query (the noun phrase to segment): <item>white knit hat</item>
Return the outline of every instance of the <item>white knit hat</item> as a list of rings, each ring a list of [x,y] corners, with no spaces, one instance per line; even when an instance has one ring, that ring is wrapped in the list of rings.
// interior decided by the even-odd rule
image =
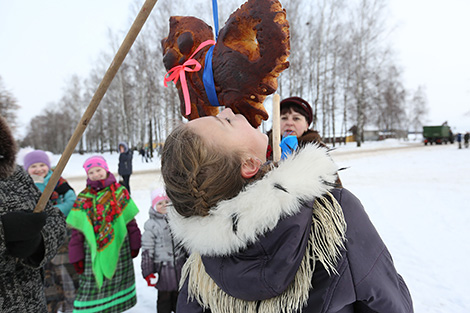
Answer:
[[[155,208],[155,205],[159,202],[163,200],[169,200],[168,196],[167,196],[164,188],[158,188],[154,190],[153,190],[151,194],[152,203],[152,207]]]

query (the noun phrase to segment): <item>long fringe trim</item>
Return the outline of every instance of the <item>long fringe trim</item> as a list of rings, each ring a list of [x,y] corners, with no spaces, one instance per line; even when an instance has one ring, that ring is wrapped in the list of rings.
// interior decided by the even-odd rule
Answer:
[[[341,249],[345,249],[344,243],[346,239],[345,235],[347,226],[344,217],[342,208],[332,194],[327,192],[325,196],[315,200],[313,208],[313,230],[314,234],[310,236],[310,240],[313,240],[314,251],[316,258],[325,268],[329,275],[331,275],[331,271],[335,274],[339,274],[336,270],[336,265],[341,253]]]
[[[201,257],[198,253],[193,253],[186,262],[182,270],[182,275],[180,283],[180,289],[189,274],[188,300],[195,300],[205,309],[209,309],[214,313],[290,313],[295,312],[305,305],[308,299],[316,260],[322,263],[330,276],[332,273],[337,274],[335,267],[344,247],[346,225],[341,207],[334,197],[328,192],[325,197],[315,200],[313,207],[313,221],[307,248],[299,269],[296,274],[294,280],[281,295],[263,301],[246,301],[232,297],[219,288],[206,272]]]

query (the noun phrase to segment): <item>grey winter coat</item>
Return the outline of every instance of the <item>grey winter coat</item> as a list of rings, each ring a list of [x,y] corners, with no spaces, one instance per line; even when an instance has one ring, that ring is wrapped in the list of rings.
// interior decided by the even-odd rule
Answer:
[[[290,305],[286,312],[338,312],[343,313],[366,312],[408,313],[413,311],[411,296],[405,283],[396,270],[389,252],[372,224],[359,200],[346,189],[331,189],[327,186],[335,182],[333,163],[325,153],[311,146],[307,146],[294,157],[289,159],[234,198],[217,206],[211,213],[210,217],[189,221],[193,218],[180,218],[175,212],[171,212],[171,225],[177,238],[192,252],[201,255],[205,270],[217,287],[210,289],[220,296],[255,302],[255,312],[281,312],[279,307],[268,305],[277,298],[293,300],[275,302],[284,309]],[[334,266],[327,271],[328,263],[316,258],[312,272],[305,271],[303,260],[309,252],[309,240],[317,240],[328,226],[329,233],[338,231],[342,223],[319,221],[319,216],[332,215],[330,211],[314,207],[314,201],[329,190],[339,203],[341,213],[331,220],[343,220],[347,224],[343,245],[335,243],[339,250]],[[186,278],[178,299],[178,312],[218,312],[217,307],[232,305],[232,300],[224,302],[202,295],[201,301],[208,308],[204,311],[196,300],[201,294],[191,288],[195,283],[191,275],[182,275]],[[303,298],[295,299],[287,292],[292,288],[302,289],[302,281],[297,278],[307,276],[312,285],[307,287]],[[208,230],[208,234],[198,235],[196,228]],[[335,202],[326,195],[327,203]],[[207,281],[207,277],[196,282]],[[215,240],[216,230],[220,233]],[[190,273],[195,267],[188,267]]]
[[[181,272],[181,268],[185,259],[185,255],[180,247],[176,246],[171,234],[166,215],[156,212],[153,208],[149,208],[149,218],[144,225],[144,231],[142,237],[142,274],[144,278],[159,271],[164,267],[167,267],[167,271],[170,275],[164,277],[160,276],[156,288],[161,290],[160,286],[165,286],[165,289],[177,290]],[[162,282],[165,279],[170,281]]]
[[[45,208],[47,215],[46,223],[41,232],[43,239],[45,251],[44,256],[41,260],[23,259],[12,257],[6,249],[4,227],[0,218],[0,312],[20,312],[30,313],[47,312],[43,283],[43,265],[54,257],[65,237],[66,229],[65,217],[59,210],[48,203]],[[29,175],[23,169],[15,164],[16,148],[10,131],[4,120],[0,115],[0,216],[8,212],[17,211],[25,211],[32,212],[40,197],[40,192]]]

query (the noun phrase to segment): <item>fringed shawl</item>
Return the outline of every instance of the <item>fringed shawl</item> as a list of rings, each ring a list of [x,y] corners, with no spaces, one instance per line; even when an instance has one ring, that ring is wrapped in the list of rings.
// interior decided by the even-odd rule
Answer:
[[[201,257],[197,252],[191,255],[183,268],[181,285],[189,275],[188,293],[191,300],[196,299],[203,308],[210,309],[214,313],[289,313],[296,312],[304,306],[307,302],[316,261],[320,262],[328,272],[337,274],[335,267],[344,246],[346,225],[341,207],[333,196],[328,193],[326,197],[315,200],[313,207],[314,212],[308,245],[300,266],[293,281],[281,295],[262,301],[247,301],[235,298],[224,292],[205,271]]]
[[[330,274],[335,273],[335,266],[345,239],[346,225],[341,207],[329,192],[337,178],[337,167],[324,149],[314,145],[308,145],[298,153],[293,155],[267,174],[260,180],[250,185],[233,199],[222,201],[204,217],[194,216],[189,218],[183,217],[170,207],[169,214],[169,223],[175,237],[191,254],[183,270],[181,283],[189,277],[188,295],[192,299],[196,299],[202,307],[209,308],[215,313],[256,312],[270,313],[279,312],[294,312],[302,307],[307,301],[316,260],[320,262]],[[268,300],[251,302],[233,298],[220,289],[205,271],[201,256],[227,256],[245,249],[262,235],[266,235],[276,227],[281,218],[298,214],[302,205],[314,197],[313,217],[309,240],[303,260],[294,280],[284,293]],[[236,220],[236,233],[233,231]]]

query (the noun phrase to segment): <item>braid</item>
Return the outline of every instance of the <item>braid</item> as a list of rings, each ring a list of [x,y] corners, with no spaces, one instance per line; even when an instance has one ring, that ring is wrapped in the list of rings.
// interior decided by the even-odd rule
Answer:
[[[241,191],[247,182],[240,174],[241,158],[241,153],[225,152],[205,143],[202,138],[192,131],[188,126],[184,124],[177,127],[166,140],[162,154],[162,175],[165,183],[167,194],[172,201],[174,207],[179,214],[187,217],[195,215],[200,216],[207,216],[212,208],[220,201],[232,198]]]
[[[195,213],[196,215],[200,215],[202,216],[206,215],[210,208],[209,204],[207,200],[206,192],[204,190],[200,190],[200,186],[197,180],[195,175],[189,178],[189,184],[191,187],[191,195],[194,197],[195,201],[194,207]]]

